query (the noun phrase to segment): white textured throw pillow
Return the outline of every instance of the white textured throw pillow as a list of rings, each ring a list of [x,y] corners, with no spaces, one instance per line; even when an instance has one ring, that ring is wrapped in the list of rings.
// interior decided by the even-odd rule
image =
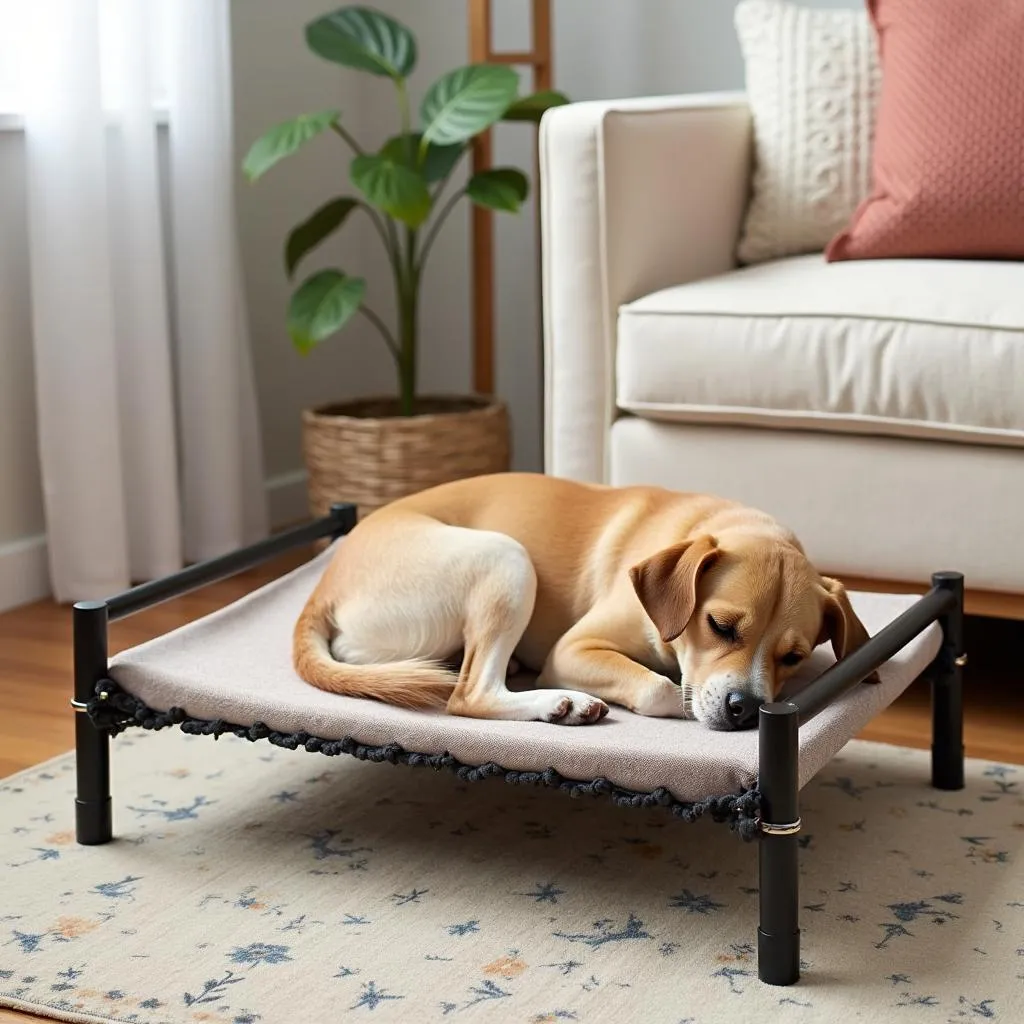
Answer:
[[[876,38],[865,9],[822,10],[805,8],[779,0],[741,0],[735,11],[735,23],[746,66],[746,87],[753,118],[755,158],[752,192],[737,253],[740,262],[754,263],[774,258],[823,250],[832,237],[846,225],[859,202],[869,194],[871,183],[871,154],[880,77]]]

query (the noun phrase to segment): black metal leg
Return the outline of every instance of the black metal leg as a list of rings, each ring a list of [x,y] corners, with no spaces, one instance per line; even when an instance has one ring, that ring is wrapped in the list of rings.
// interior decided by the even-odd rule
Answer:
[[[109,762],[109,734],[97,728],[80,706],[94,697],[96,682],[107,676],[107,636],[108,610],[106,602],[78,602],[73,609],[74,693],[76,705],[76,773],[77,777],[76,822],[76,837],[79,844],[96,845],[108,842],[112,839],[112,825]]]
[[[798,737],[799,710],[792,702],[765,704],[759,712],[759,788],[761,795],[761,834],[759,840],[759,878],[760,922],[758,930],[758,974],[761,981],[773,985],[791,985],[800,979],[800,958],[798,850],[799,814],[799,760]]]
[[[331,505],[329,515],[337,524],[331,535],[331,539],[336,539],[352,531],[357,524],[358,519],[357,506],[351,503],[335,503]]]
[[[933,665],[932,678],[932,708],[933,730],[932,755],[932,786],[944,790],[958,790],[964,787],[963,714],[962,675],[966,657],[964,651],[964,576],[955,572],[940,572],[932,576],[933,587],[952,592],[957,600],[954,607],[938,619],[943,631],[943,645]]]

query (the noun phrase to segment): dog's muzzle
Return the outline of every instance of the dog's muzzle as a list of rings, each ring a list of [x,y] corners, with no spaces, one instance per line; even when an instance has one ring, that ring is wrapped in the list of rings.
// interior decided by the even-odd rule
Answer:
[[[701,688],[693,690],[691,705],[693,716],[708,728],[717,731],[732,731],[748,729],[756,724],[760,707],[764,702],[764,697],[748,688],[747,681],[731,673],[710,677]]]

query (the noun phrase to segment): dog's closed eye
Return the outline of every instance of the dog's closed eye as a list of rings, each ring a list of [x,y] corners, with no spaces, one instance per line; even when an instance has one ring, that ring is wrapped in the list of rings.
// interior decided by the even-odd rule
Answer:
[[[710,628],[716,635],[730,642],[735,643],[738,639],[738,633],[735,625],[720,622],[709,614],[707,617],[707,621]]]

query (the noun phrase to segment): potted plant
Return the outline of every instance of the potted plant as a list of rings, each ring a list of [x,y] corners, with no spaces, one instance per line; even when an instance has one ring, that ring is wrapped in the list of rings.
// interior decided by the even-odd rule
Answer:
[[[363,514],[406,494],[461,477],[509,469],[509,423],[505,404],[486,396],[421,396],[417,384],[421,287],[425,263],[450,212],[463,198],[493,211],[518,212],[530,187],[522,171],[509,167],[488,169],[471,176],[463,187],[449,188],[453,175],[475,138],[501,120],[538,122],[545,109],[568,101],[552,90],[519,96],[519,76],[510,66],[474,63],[442,75],[422,96],[415,119],[407,81],[418,57],[415,38],[407,27],[376,9],[347,5],[307,24],[304,37],[311,52],[326,60],[390,80],[397,100],[398,132],[376,152],[365,151],[334,109],[301,115],[270,130],[251,146],[242,168],[251,182],[319,135],[330,134],[351,151],[349,170],[352,193],[331,198],[291,231],[285,246],[285,268],[291,278],[304,258],[356,213],[369,217],[390,264],[395,288],[396,325],[392,325],[365,304],[366,280],[339,269],[323,269],[302,280],[291,295],[286,326],[295,348],[303,354],[339,332],[359,312],[371,322],[394,359],[398,387],[394,397],[377,397],[303,411],[303,441],[312,514],[323,515],[331,501],[353,500]]]

